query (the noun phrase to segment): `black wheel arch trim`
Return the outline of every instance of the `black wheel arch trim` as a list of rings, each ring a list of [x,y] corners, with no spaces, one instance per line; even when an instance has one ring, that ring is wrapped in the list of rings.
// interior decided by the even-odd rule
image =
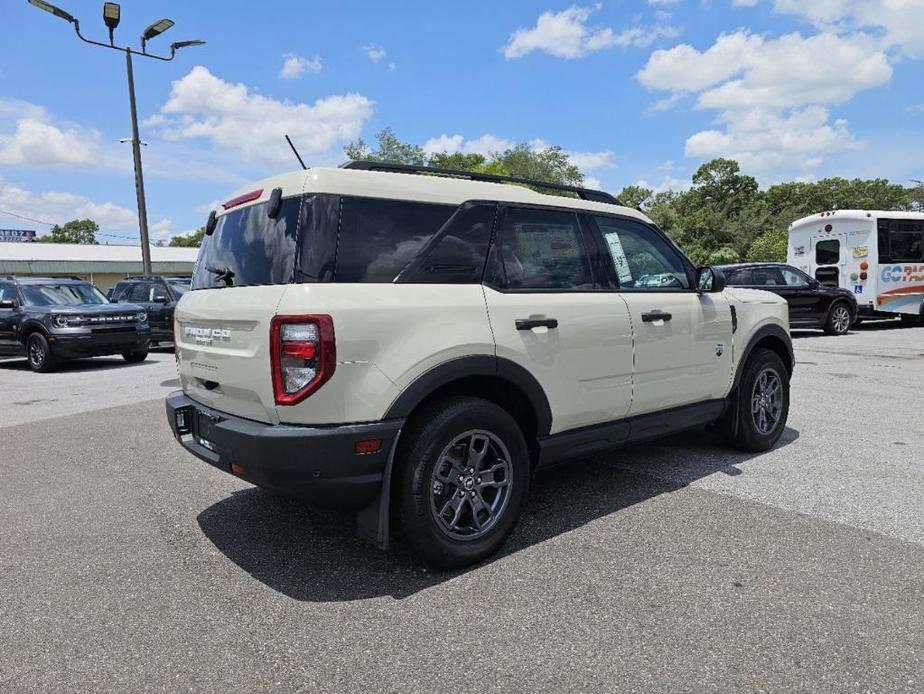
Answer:
[[[788,332],[779,325],[769,324],[757,329],[747,343],[738,360],[733,384],[733,388],[737,389],[743,374],[744,369],[753,349],[763,340],[769,337],[779,339],[785,347],[788,355],[788,363],[785,364],[791,377],[794,369],[795,361],[791,338]]]
[[[542,387],[533,375],[523,367],[508,359],[489,355],[473,355],[451,359],[431,368],[409,384],[393,402],[385,414],[384,419],[406,419],[418,405],[439,389],[461,379],[477,376],[486,377],[495,377],[509,382],[521,390],[532,406],[537,421],[537,437],[547,436],[551,429],[552,415],[548,399]]]

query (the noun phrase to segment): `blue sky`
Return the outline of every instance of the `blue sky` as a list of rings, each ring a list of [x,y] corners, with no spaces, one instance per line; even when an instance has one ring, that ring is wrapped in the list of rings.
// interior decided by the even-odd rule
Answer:
[[[924,174],[924,0],[611,0],[599,3],[527,2],[315,2],[290,0],[259,3],[124,1],[117,41],[133,42],[147,24],[164,15],[177,25],[148,45],[152,52],[184,39],[205,38],[207,45],[180,51],[172,63],[135,59],[135,76],[142,133],[149,220],[155,238],[163,239],[201,226],[210,206],[246,181],[297,167],[282,137],[288,131],[311,165],[339,164],[345,142],[391,125],[400,137],[437,150],[492,151],[517,142],[554,143],[573,153],[591,184],[613,191],[641,181],[656,189],[683,188],[699,164],[716,156],[736,157],[762,184],[835,175],[888,178],[903,183]],[[80,44],[68,23],[40,11],[23,0],[6,0],[0,55],[0,227],[48,229],[5,214],[12,213],[52,222],[88,216],[98,219],[109,243],[137,238],[130,146],[117,142],[130,134],[124,60],[117,52]],[[83,34],[102,39],[101,2],[61,0],[57,4],[80,19]]]

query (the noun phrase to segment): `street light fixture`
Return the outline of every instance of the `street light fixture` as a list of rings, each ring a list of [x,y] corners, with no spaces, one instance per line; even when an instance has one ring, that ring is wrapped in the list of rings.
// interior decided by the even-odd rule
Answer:
[[[148,26],[143,33],[141,38],[142,52],[146,52],[146,42],[151,39],[161,34],[171,28],[175,24],[172,20],[164,18]]]
[[[80,31],[79,21],[71,14],[43,0],[27,0],[34,6],[72,24],[79,39],[86,43],[125,52],[132,127],[132,136],[129,140],[132,144],[134,164],[140,235],[141,239],[143,270],[145,275],[151,275],[150,249],[140,147],[142,143],[139,137],[132,63],[132,54],[164,61],[172,61],[177,51],[182,48],[203,45],[206,41],[198,40],[179,41],[171,44],[169,57],[146,53],[146,42],[170,29],[175,23],[169,19],[161,19],[147,27],[141,36],[141,50],[114,45],[114,31],[120,23],[120,5],[113,2],[105,2],[103,6],[103,21],[109,32],[109,44],[84,37]]]

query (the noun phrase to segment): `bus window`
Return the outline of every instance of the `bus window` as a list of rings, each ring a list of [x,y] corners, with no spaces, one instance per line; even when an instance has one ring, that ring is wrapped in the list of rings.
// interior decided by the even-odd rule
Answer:
[[[816,265],[835,265],[839,263],[840,259],[840,241],[835,239],[830,239],[817,242],[816,247]]]
[[[879,237],[879,260],[886,263],[901,262],[924,262],[924,223],[918,221],[887,219],[881,219],[878,227]]]

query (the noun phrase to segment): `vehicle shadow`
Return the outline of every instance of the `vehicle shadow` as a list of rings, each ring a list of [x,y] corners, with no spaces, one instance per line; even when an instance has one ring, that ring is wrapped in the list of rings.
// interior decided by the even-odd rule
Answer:
[[[81,359],[60,361],[49,375],[56,373],[67,372],[100,371],[117,369],[143,367],[155,363],[147,361],[132,364],[125,361],[122,357],[93,357]],[[19,358],[0,359],[0,369],[11,371],[30,371],[26,357]]]
[[[202,511],[197,518],[202,532],[230,560],[263,584],[296,600],[321,602],[358,600],[387,595],[399,600],[604,517],[665,493],[676,491],[699,479],[715,473],[742,475],[741,466],[762,456],[731,451],[715,434],[696,431],[667,438],[655,445],[622,450],[537,473],[522,519],[502,551],[476,567],[454,571],[433,570],[416,557],[399,537],[385,553],[355,536],[355,514],[318,509],[305,503],[256,488],[242,490]],[[800,436],[797,431],[787,427],[778,447],[788,446]]]

